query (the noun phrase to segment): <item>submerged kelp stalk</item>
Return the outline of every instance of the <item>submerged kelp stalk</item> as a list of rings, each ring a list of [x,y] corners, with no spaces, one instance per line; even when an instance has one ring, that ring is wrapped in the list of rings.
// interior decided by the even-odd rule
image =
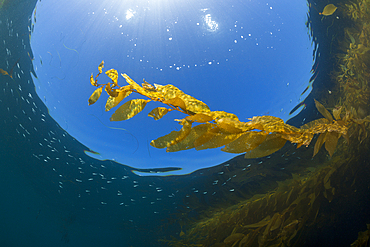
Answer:
[[[287,141],[297,144],[298,148],[303,145],[308,146],[315,134],[320,134],[315,146],[314,156],[324,143],[327,150],[332,157],[338,140],[342,135],[346,137],[348,128],[352,121],[348,113],[341,119],[341,109],[333,110],[334,118],[320,102],[315,101],[317,109],[325,118],[315,120],[298,128],[285,124],[282,119],[271,116],[259,116],[251,118],[249,122],[241,122],[236,115],[222,111],[213,111],[204,103],[187,94],[170,84],[165,86],[154,84],[154,86],[144,80],[141,87],[126,74],[122,74],[129,85],[118,87],[118,71],[111,69],[105,72],[112,82],[101,84],[97,83],[98,76],[103,73],[104,61],[98,67],[99,72],[95,78],[91,74],[90,83],[97,88],[89,99],[89,105],[93,104],[100,98],[103,87],[109,96],[105,107],[107,112],[118,104],[133,92],[146,96],[149,100],[139,99],[131,99],[118,108],[112,116],[110,121],[120,121],[130,119],[143,110],[147,103],[151,101],[158,101],[168,106],[154,108],[148,115],[156,120],[160,119],[169,112],[175,110],[181,112],[189,116],[182,119],[176,119],[182,126],[181,130],[172,132],[151,142],[152,146],[158,148],[167,148],[167,152],[173,152],[195,148],[200,150],[225,146],[220,150],[231,153],[246,153],[245,158],[256,158],[266,156],[275,152],[283,147]]]

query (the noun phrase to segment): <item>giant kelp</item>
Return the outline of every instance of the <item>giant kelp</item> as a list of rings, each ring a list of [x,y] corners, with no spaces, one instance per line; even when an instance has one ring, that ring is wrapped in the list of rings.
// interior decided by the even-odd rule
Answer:
[[[188,115],[179,121],[183,129],[156,140],[168,151],[177,151],[188,148],[224,146],[223,151],[247,152],[244,148],[247,147],[261,156],[266,152],[278,151],[282,144],[278,141],[289,141],[299,146],[311,142],[313,134],[318,134],[313,150],[315,156],[323,145],[332,157],[336,145],[339,150],[332,158],[326,157],[326,162],[320,164],[317,158],[325,155],[321,153],[312,160],[306,155],[302,156],[310,172],[304,173],[303,161],[295,162],[289,158],[288,162],[297,167],[291,179],[284,181],[278,180],[279,187],[265,194],[249,197],[255,190],[243,198],[236,205],[229,207],[202,208],[199,218],[186,221],[188,213],[178,219],[182,230],[171,240],[162,240],[171,246],[316,246],[321,233],[326,238],[338,238],[341,233],[344,235],[352,225],[348,226],[343,218],[348,217],[348,211],[361,217],[359,207],[368,208],[363,202],[368,192],[370,171],[365,159],[359,158],[367,151],[370,144],[368,137],[369,127],[369,75],[368,31],[362,31],[369,26],[369,15],[355,11],[369,11],[368,1],[357,0],[348,5],[338,4],[341,10],[334,13],[344,13],[355,22],[345,29],[346,40],[335,40],[338,36],[332,37],[332,44],[339,42],[342,52],[333,52],[332,56],[337,59],[337,67],[332,74],[332,80],[337,88],[328,88],[331,100],[324,99],[324,94],[314,94],[322,104],[316,101],[316,107],[323,117],[298,128],[287,125],[277,118],[269,116],[256,117],[245,123],[240,121],[234,114],[226,113],[219,118],[215,117],[207,105],[193,98],[184,99],[183,92],[177,91],[172,85],[160,86],[145,82],[140,86],[129,79],[129,86],[119,87],[115,81],[118,77],[118,72],[111,70],[113,78],[111,84],[98,84],[92,75],[91,81],[101,92],[104,88],[109,95],[107,104],[109,110],[118,105],[122,99],[117,97],[120,92],[123,98],[132,93],[138,93],[150,99],[134,101],[134,105],[127,103],[122,119],[128,119],[138,113],[151,101],[162,102],[165,107],[157,107],[149,114],[156,120],[174,109]],[[192,111],[187,108],[186,101],[190,101],[200,105],[197,110]],[[244,174],[237,178],[243,180],[250,179]],[[341,134],[339,128],[345,128],[348,134]],[[334,126],[339,129],[333,132],[328,126]],[[367,242],[369,237],[363,236],[361,242]],[[185,204],[191,210],[195,210],[192,204]],[[161,93],[168,94],[169,96],[155,97]],[[225,200],[231,199],[226,194],[222,194]],[[345,136],[346,141],[339,140],[339,136]],[[277,163],[275,156],[271,155],[271,160]],[[324,36],[329,35],[324,26]],[[268,179],[261,174],[261,181]],[[164,92],[162,88],[168,86],[168,91]],[[333,232],[338,233],[336,237],[331,236]],[[364,246],[357,242],[353,246]],[[256,129],[246,129],[252,125]],[[242,134],[236,139],[232,139],[238,134]],[[364,219],[359,223],[365,226]],[[318,132],[323,130],[326,125],[326,131]],[[98,99],[94,98],[92,104]],[[340,228],[345,231],[339,232]]]
[[[315,241],[312,237],[324,227],[336,226],[340,219],[349,209],[355,205],[357,201],[349,202],[346,195],[366,190],[366,186],[363,182],[369,175],[369,169],[361,164],[357,157],[352,157],[348,152],[344,152],[306,175],[293,174],[293,178],[279,183],[277,189],[263,195],[257,195],[228,208],[215,212],[212,216],[204,218],[195,222],[191,226],[180,239],[162,240],[171,246],[217,246],[221,247],[242,246],[314,246],[309,244]],[[361,196],[357,196],[356,200],[361,200]]]
[[[364,118],[368,113],[368,106],[370,98],[370,87],[369,83],[370,73],[370,41],[370,1],[366,0],[356,0],[346,4],[343,6],[345,16],[350,21],[350,25],[344,29],[345,36],[343,40],[338,41],[341,51],[337,56],[337,67],[332,74],[332,80],[336,81],[339,89],[338,98],[336,105],[341,106],[351,112],[353,118]],[[356,135],[360,144],[368,135],[367,126],[367,122],[357,121],[358,124],[350,130],[349,135]]]
[[[360,115],[364,115],[363,110],[368,104],[370,95],[369,82],[370,72],[369,68],[370,58],[370,45],[369,41],[370,33],[370,16],[369,1],[358,1],[360,0],[352,2],[351,4],[345,4],[345,10],[346,17],[350,19],[352,24],[350,27],[344,29],[345,39],[340,44],[343,53],[338,55],[338,68],[333,74],[333,78],[339,82],[340,88],[343,93],[340,99],[340,103],[349,109],[349,108],[354,107]]]
[[[175,152],[193,148],[199,150],[222,147],[222,151],[233,153],[245,153],[245,158],[254,158],[266,156],[275,152],[283,147],[287,141],[296,144],[299,149],[302,145],[308,146],[315,134],[320,134],[315,146],[314,156],[325,142],[326,151],[332,156],[336,147],[338,139],[342,136],[346,136],[348,127],[354,121],[349,113],[342,115],[341,107],[333,111],[334,119],[321,103],[315,101],[317,109],[324,117],[303,125],[299,128],[286,124],[282,119],[271,116],[255,116],[247,122],[240,121],[236,115],[222,111],[212,111],[205,103],[186,94],[176,87],[170,84],[166,85],[150,84],[144,80],[141,86],[134,81],[126,74],[121,74],[129,85],[123,86],[118,86],[118,73],[114,68],[104,72],[111,80],[111,82],[101,84],[97,82],[99,75],[103,73],[104,61],[98,66],[99,73],[95,77],[91,74],[90,83],[97,88],[88,100],[90,105],[95,103],[99,98],[104,88],[109,96],[105,108],[107,112],[115,107],[124,99],[134,92],[149,99],[132,99],[120,106],[111,117],[111,121],[117,121],[128,120],[143,110],[150,101],[162,102],[167,107],[156,107],[148,115],[157,121],[170,111],[178,111],[187,115],[184,119],[175,119],[182,127],[179,131],[175,131],[150,142],[152,146],[158,148],[166,148],[167,152]],[[370,121],[367,117],[364,121]]]
[[[319,236],[326,239],[331,239],[344,245],[343,238],[340,234],[350,234],[350,228],[359,226],[349,221],[361,218],[361,224],[365,227],[364,221],[368,220],[369,213],[362,214],[361,210],[368,212],[368,204],[370,170],[368,165],[369,129],[369,75],[370,54],[369,50],[370,0],[355,0],[346,4],[341,4],[341,12],[345,14],[344,18],[348,18],[348,26],[344,28],[345,38],[334,36],[332,40],[332,44],[337,44],[341,50],[331,55],[337,59],[336,67],[331,72],[334,88],[330,88],[330,97],[336,99],[326,102],[325,98],[320,99],[326,107],[332,109],[335,119],[345,111],[345,116],[340,118],[351,119],[354,124],[348,127],[347,144],[341,142],[339,154],[319,166],[311,173],[304,176],[293,174],[293,179],[280,182],[278,187],[274,191],[242,201],[236,206],[220,209],[215,213],[193,223],[180,239],[163,240],[171,246],[191,246],[196,243],[201,246],[316,246],[320,241]],[[368,246],[369,238],[369,230],[359,233],[358,241],[351,240],[353,246]],[[313,153],[317,153],[326,134],[319,134]],[[321,105],[317,105],[320,112],[329,120],[330,116],[324,113]],[[336,245],[331,242],[326,240],[330,245]],[[315,160],[312,164],[317,165]]]

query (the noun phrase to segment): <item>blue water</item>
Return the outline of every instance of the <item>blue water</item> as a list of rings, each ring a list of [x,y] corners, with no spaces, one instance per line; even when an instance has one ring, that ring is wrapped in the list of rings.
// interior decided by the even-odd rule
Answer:
[[[184,117],[179,114],[171,114],[156,122],[147,116],[150,107],[134,118],[124,122],[109,122],[111,112],[104,112],[105,96],[92,106],[87,106],[87,100],[94,89],[89,82],[90,73],[97,74],[97,67],[103,59],[107,69],[114,68],[140,82],[144,79],[151,83],[172,84],[207,104],[213,110],[222,110],[236,114],[242,120],[259,115],[277,116],[287,121],[300,112],[303,106],[290,115],[291,110],[304,100],[310,92],[311,69],[313,65],[313,48],[305,25],[307,8],[306,1],[283,2],[273,1],[186,1],[182,2],[164,1],[149,2],[145,1],[90,2],[86,1],[4,1],[0,10],[1,56],[0,67],[13,76],[1,75],[0,92],[1,135],[0,148],[1,213],[1,246],[164,246],[156,240],[172,235],[178,236],[181,226],[172,222],[185,208],[189,217],[197,217],[197,211],[189,207],[185,200],[191,200],[208,205],[225,200],[231,203],[240,195],[237,186],[254,181],[240,178],[250,169],[261,163],[275,165],[282,170],[288,161],[268,158],[246,161],[240,158],[227,162],[236,155],[222,152],[218,149],[201,151],[192,150],[170,153],[148,146],[150,141],[179,128],[173,119]],[[100,155],[86,155],[86,150],[97,151]],[[236,195],[234,199],[221,196],[232,193]],[[119,78],[119,85],[125,85],[123,78]],[[293,157],[300,158],[300,150]],[[279,177],[287,175],[279,170]],[[187,174],[182,176],[165,176]]]
[[[112,112],[104,112],[106,94],[93,106],[87,106],[87,100],[95,89],[89,82],[89,75],[98,73],[97,67],[103,59],[106,69],[115,68],[120,73],[126,73],[139,83],[144,79],[150,83],[171,84],[205,103],[213,110],[222,110],[236,114],[243,122],[253,116],[268,114],[287,120],[299,112],[289,113],[296,105],[303,101],[310,91],[300,95],[309,84],[313,62],[313,48],[304,24],[308,7],[304,1],[280,3],[272,1],[246,2],[235,1],[216,3],[208,1],[188,1],[176,3],[165,1],[150,2],[144,1],[128,1],[112,3],[81,1],[77,4],[57,1],[38,2],[32,17],[35,27],[30,39],[34,58],[33,63],[37,77],[34,81],[39,96],[48,108],[51,116],[73,137],[100,155],[92,155],[100,159],[110,159],[135,168],[150,168],[177,167],[183,169],[162,175],[189,173],[200,168],[213,166],[226,161],[236,155],[222,152],[218,149],[199,152],[192,150],[170,153],[149,146],[150,141],[180,128],[173,119],[184,117],[173,112],[161,120],[155,121],[146,115],[159,104],[150,103],[141,114],[126,122],[109,122]],[[127,84],[120,75],[119,82],[120,87]],[[102,76],[101,83],[110,79]],[[106,126],[125,129],[121,130],[107,128]]]

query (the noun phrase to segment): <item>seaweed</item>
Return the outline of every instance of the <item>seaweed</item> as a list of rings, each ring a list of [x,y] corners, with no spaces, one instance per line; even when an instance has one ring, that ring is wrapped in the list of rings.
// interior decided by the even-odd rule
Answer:
[[[370,0],[355,0],[349,4],[345,4],[341,10],[350,20],[343,40],[338,40],[342,53],[338,54],[337,66],[332,73],[332,80],[339,90],[332,90],[331,97],[337,101],[321,104],[315,100],[316,107],[324,118],[313,121],[300,128],[313,128],[321,123],[331,123],[335,121],[347,127],[346,143],[338,141],[338,132],[328,131],[322,133],[318,136],[314,149],[315,156],[323,144],[331,156],[338,142],[338,155],[333,157],[322,164],[317,164],[316,160],[312,160],[312,172],[305,175],[293,174],[293,179],[278,182],[278,187],[273,191],[241,201],[236,205],[226,208],[219,208],[218,211],[206,216],[190,225],[183,236],[175,241],[167,242],[172,246],[184,246],[197,243],[203,246],[305,246],[328,245],[321,242],[319,238],[320,233],[326,239],[333,233],[337,234],[329,239],[345,244],[339,235],[346,234],[353,225],[347,225],[346,217],[355,217],[362,220],[360,225],[369,220],[360,210],[368,211],[368,203],[361,208],[361,202],[368,199],[369,187],[368,151],[369,143],[369,124],[370,116],[368,116],[370,95],[369,82],[370,46],[369,42],[370,30]],[[368,230],[358,233],[358,240],[351,240],[353,246],[369,246],[369,223]],[[332,115],[327,111],[332,107]],[[329,241],[325,240],[332,245],[336,245]]]
[[[162,102],[167,107],[156,107],[148,115],[156,120],[160,119],[169,112],[178,111],[187,115],[184,119],[175,119],[182,127],[179,131],[175,131],[151,141],[150,145],[156,148],[166,148],[166,152],[175,152],[194,148],[200,150],[222,147],[221,151],[232,153],[245,153],[245,158],[255,158],[267,156],[281,149],[287,141],[295,144],[299,147],[309,145],[315,134],[321,134],[315,147],[314,157],[324,143],[327,150],[332,157],[339,138],[347,135],[348,126],[353,122],[350,114],[345,114],[341,119],[341,112],[335,111],[334,119],[321,103],[315,101],[317,109],[325,117],[316,120],[297,128],[287,124],[280,118],[272,116],[255,116],[247,122],[240,121],[236,115],[222,111],[213,111],[203,102],[183,92],[173,85],[152,85],[144,80],[141,86],[134,81],[126,74],[122,74],[128,84],[122,87],[118,85],[118,73],[114,68],[104,72],[112,81],[104,84],[98,84],[98,76],[103,73],[104,61],[98,66],[99,73],[95,77],[91,74],[90,83],[97,88],[90,97],[88,101],[90,105],[94,104],[99,98],[104,88],[109,96],[105,108],[107,112],[116,106],[133,92],[149,98],[147,99],[131,99],[119,107],[110,118],[111,121],[121,121],[130,119],[142,111],[150,101]]]
[[[370,240],[370,224],[367,224],[367,230],[362,232],[359,232],[358,235],[358,239],[350,245],[352,246],[350,247],[365,247],[369,246]]]
[[[132,107],[125,106],[127,119],[136,115],[151,101],[162,102],[166,107],[157,107],[148,115],[157,120],[174,110],[184,113],[186,117],[177,121],[183,126],[181,130],[155,140],[154,144],[173,152],[190,148],[201,149],[223,146],[222,151],[240,153],[246,152],[246,157],[260,157],[278,150],[288,141],[299,147],[310,143],[314,135],[318,134],[313,150],[313,156],[317,155],[323,145],[331,157],[324,162],[318,162],[318,156],[311,160],[305,154],[306,170],[301,164],[303,159],[297,163],[290,159],[292,166],[297,166],[297,173],[292,174],[292,178],[277,182],[278,186],[267,193],[241,199],[235,205],[228,207],[218,205],[214,208],[204,208],[197,219],[189,219],[188,214],[178,218],[179,222],[187,220],[187,225],[182,224],[178,236],[160,240],[170,246],[221,246],[225,247],[260,246],[307,246],[345,244],[341,235],[348,234],[349,228],[356,228],[356,233],[365,229],[357,229],[359,225],[365,226],[369,219],[362,211],[368,211],[369,175],[367,152],[370,145],[369,134],[369,110],[370,90],[369,85],[370,43],[370,0],[355,0],[348,4],[340,5],[340,10],[349,20],[344,31],[345,37],[336,35],[332,42],[339,45],[342,51],[336,53],[337,63],[331,78],[336,88],[330,88],[330,101],[322,98],[314,103],[322,117],[298,128],[285,124],[282,120],[272,116],[253,117],[249,122],[241,122],[234,114],[213,111],[204,103],[188,95],[171,85],[162,86],[152,85],[145,81],[141,87],[124,74],[129,86],[119,87],[117,83],[118,74],[112,70],[112,83],[99,85],[92,75],[91,83],[95,86],[106,91],[115,108],[120,102],[118,94],[124,91],[123,98],[126,94],[137,93],[150,98]],[[353,246],[367,246],[369,241],[369,230],[358,233],[358,241],[353,237],[349,243]],[[197,203],[196,197],[190,197],[186,209],[196,210],[192,203]],[[348,225],[347,217],[355,217],[356,225],[352,224]],[[224,196],[223,201],[231,201],[233,194]],[[248,176],[240,176],[239,179],[247,180]],[[194,102],[192,106],[188,108],[189,102]],[[263,177],[257,183],[267,178]],[[333,232],[338,235],[330,236]],[[337,149],[336,155],[332,154]],[[319,241],[325,240],[326,244]]]
[[[171,246],[220,246],[224,247],[261,246],[317,246],[313,236],[322,230],[324,226],[332,225],[338,228],[338,222],[349,209],[356,205],[356,201],[349,203],[347,195],[369,185],[362,180],[367,178],[370,171],[348,152],[343,152],[306,175],[293,174],[293,178],[280,182],[276,189],[263,195],[256,195],[249,199],[243,200],[231,207],[219,209],[208,216],[194,222],[185,230],[180,239],[161,240]],[[366,246],[359,244],[368,242],[368,230],[366,232],[359,234],[359,239],[354,246]],[[315,243],[311,245],[307,243],[311,241]],[[337,210],[343,210],[340,214]]]

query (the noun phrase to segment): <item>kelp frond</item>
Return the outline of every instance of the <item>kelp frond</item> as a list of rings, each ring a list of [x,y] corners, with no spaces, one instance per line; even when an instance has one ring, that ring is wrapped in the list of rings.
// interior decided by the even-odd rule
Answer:
[[[122,87],[118,85],[118,71],[111,69],[105,72],[112,82],[102,84],[98,84],[98,76],[103,73],[104,61],[98,67],[99,72],[95,78],[91,74],[90,83],[97,88],[88,100],[90,105],[95,103],[100,98],[103,87],[109,96],[106,105],[106,111],[111,110],[132,93],[137,93],[149,99],[132,99],[120,106],[111,117],[110,121],[117,121],[128,120],[143,110],[148,102],[155,101],[163,103],[165,107],[154,108],[148,115],[157,121],[170,111],[178,111],[188,116],[176,120],[182,127],[179,131],[175,131],[150,142],[151,146],[158,148],[166,148],[166,152],[175,152],[193,148],[199,150],[222,147],[222,151],[233,153],[245,153],[245,158],[256,158],[270,155],[284,146],[287,141],[297,144],[298,149],[301,145],[308,146],[315,134],[320,134],[315,146],[314,156],[324,143],[327,150],[332,157],[339,138],[347,135],[348,126],[353,122],[347,113],[342,119],[341,112],[336,109],[333,117],[320,102],[315,101],[317,109],[324,117],[297,128],[284,123],[281,118],[270,116],[257,116],[252,118],[247,122],[240,121],[236,115],[222,111],[213,111],[203,102],[183,92],[173,85],[152,85],[144,80],[141,86],[125,74],[121,74],[125,79],[128,85]]]

